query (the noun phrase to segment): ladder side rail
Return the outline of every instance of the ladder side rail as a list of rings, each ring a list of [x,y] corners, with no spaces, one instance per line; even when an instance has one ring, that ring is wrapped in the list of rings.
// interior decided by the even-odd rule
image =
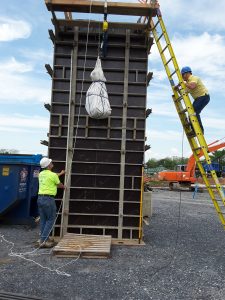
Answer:
[[[204,169],[200,160],[198,156],[194,153],[194,158],[195,156],[196,163],[200,171],[205,184],[209,194],[212,200],[214,206],[221,222],[223,225],[224,227],[225,225],[225,218],[223,213],[216,199],[215,193],[214,192],[210,185],[210,182],[209,182]],[[222,200],[222,201],[224,205],[223,197]]]

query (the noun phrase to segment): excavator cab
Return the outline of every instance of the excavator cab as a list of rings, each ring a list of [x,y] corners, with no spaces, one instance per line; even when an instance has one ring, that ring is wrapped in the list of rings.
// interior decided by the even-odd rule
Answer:
[[[183,172],[181,171],[185,172],[186,170],[187,164],[182,164],[184,165],[177,165],[175,169],[175,171],[178,171]]]

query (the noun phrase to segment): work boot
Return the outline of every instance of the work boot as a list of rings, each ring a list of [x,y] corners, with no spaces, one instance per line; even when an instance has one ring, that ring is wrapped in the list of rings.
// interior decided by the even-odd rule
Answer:
[[[49,236],[47,240],[47,241],[54,242],[54,238]],[[40,243],[40,239],[38,239],[37,242]]]
[[[39,243],[39,248],[52,248],[54,245],[54,243],[49,241],[45,241],[45,242],[40,243],[42,242]]]
[[[54,242],[54,238],[50,236],[48,238],[49,243],[50,242]]]

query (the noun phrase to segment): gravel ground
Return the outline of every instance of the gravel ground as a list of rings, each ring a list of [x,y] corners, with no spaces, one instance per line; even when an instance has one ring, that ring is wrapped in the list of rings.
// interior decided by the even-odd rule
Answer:
[[[42,268],[20,258],[8,256],[10,246],[0,237],[0,290],[3,291],[35,296],[41,299],[67,300],[110,299],[149,299],[160,300],[169,299],[173,300],[190,299],[207,300],[211,299],[220,300],[225,300],[225,233],[212,205],[207,192],[197,194],[193,200],[193,192],[185,192],[162,190],[153,190],[152,194],[153,204],[153,215],[149,226],[145,226],[144,236],[145,246],[112,246],[111,259],[80,259],[60,269],[70,274],[70,277],[63,276]],[[31,228],[23,226],[1,226],[0,233],[8,240],[15,243],[14,252],[21,252],[33,250],[33,242],[38,239],[38,228]],[[38,255],[32,257],[35,261],[53,269],[61,266],[72,259],[57,258],[47,254],[45,249],[38,250]]]

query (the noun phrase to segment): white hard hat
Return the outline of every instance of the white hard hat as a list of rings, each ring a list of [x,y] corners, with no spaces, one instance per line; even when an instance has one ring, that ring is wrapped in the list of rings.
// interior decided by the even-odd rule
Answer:
[[[41,169],[42,168],[47,168],[50,164],[52,161],[53,160],[46,157],[43,157],[40,162]]]

